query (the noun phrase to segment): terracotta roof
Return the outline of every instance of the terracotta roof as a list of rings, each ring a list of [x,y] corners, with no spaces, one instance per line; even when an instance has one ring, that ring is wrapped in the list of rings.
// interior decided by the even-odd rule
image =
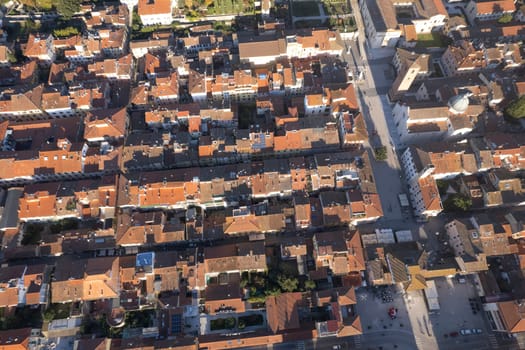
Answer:
[[[298,292],[296,293],[286,293],[276,296],[271,296],[266,299],[266,305],[267,317],[269,326],[273,333],[277,333],[300,328],[299,317],[299,313],[298,309],[303,299],[302,294]]]
[[[172,0],[139,0],[138,8],[138,12],[139,16],[156,15],[171,13]]]
[[[94,338],[92,339],[78,339],[76,342],[76,350],[107,350],[108,347],[111,342],[111,339],[107,338]]]
[[[412,24],[405,24],[407,25],[403,25],[404,33],[405,40],[408,42],[415,41],[417,40],[417,33],[414,25]]]
[[[33,57],[37,58],[42,55],[48,55],[48,50],[47,41],[48,37],[42,37],[33,35],[35,34],[30,34],[26,45],[24,51],[24,55],[28,57]]]
[[[4,331],[0,331],[0,349],[5,350],[24,350],[29,348],[29,339],[31,335],[31,328],[23,328],[21,329],[13,329]]]
[[[441,201],[438,190],[436,182],[433,177],[425,177],[418,180],[423,200],[423,204],[426,210],[431,211],[441,210],[442,208]]]
[[[357,98],[353,84],[348,84],[347,88],[334,90],[325,89],[326,94],[332,106],[333,111],[337,111],[359,110],[359,106]]]
[[[72,259],[66,256],[57,265],[55,269],[55,277],[54,281],[51,285],[52,302],[85,301],[89,300],[108,299],[117,297],[119,286],[117,285],[118,275],[119,258],[110,257],[83,259]]]
[[[285,39],[268,40],[264,41],[266,39],[263,37],[257,37],[260,41],[239,42],[239,55],[241,59],[249,59],[253,57],[278,57],[286,53],[286,46]]]
[[[84,137],[87,140],[109,137],[114,138],[123,138],[126,132],[127,116],[126,108],[120,109],[98,110],[90,112],[86,115]]]
[[[525,332],[525,307],[521,301],[515,300],[511,301],[501,302],[498,303],[498,307],[500,314],[502,318],[507,331],[514,333]]]
[[[494,1],[486,1],[476,2],[477,12],[478,15],[498,13],[499,12],[514,12],[516,9],[515,5],[514,0],[496,0]]]

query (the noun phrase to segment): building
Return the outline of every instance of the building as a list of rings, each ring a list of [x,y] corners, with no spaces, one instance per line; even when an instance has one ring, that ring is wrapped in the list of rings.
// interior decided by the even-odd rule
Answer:
[[[28,40],[23,49],[23,54],[27,57],[37,59],[38,63],[43,66],[50,66],[54,61],[56,57],[56,54],[52,35],[48,35],[47,37],[43,37],[39,35],[30,34]]]
[[[90,301],[117,298],[119,294],[119,258],[111,257],[103,257],[83,259],[73,259],[69,256],[65,256],[57,262],[53,279],[51,283],[51,301],[54,303],[63,303],[79,301]]]
[[[15,329],[0,331],[0,348],[4,350],[24,350],[29,348],[30,339],[33,334],[31,328],[24,328],[20,329]]]
[[[442,2],[437,0],[417,0],[400,3],[390,0],[365,0],[360,3],[360,9],[362,14],[365,27],[365,31],[369,45],[374,48],[385,47],[383,46],[395,47],[399,41],[400,37],[404,35],[404,27],[408,25],[413,25],[416,33],[430,33],[431,31],[438,30],[444,27],[448,16],[446,9]]]
[[[512,301],[507,301],[492,303],[487,303],[483,305],[483,308],[493,331],[513,334],[514,333],[518,333],[525,332],[525,306],[521,300],[510,300]]]
[[[350,273],[358,273],[365,269],[364,259],[359,232],[355,231],[348,233],[341,231],[329,232],[315,233],[313,239],[314,250],[313,254],[316,264],[316,268],[328,267],[332,271],[334,275],[347,275]]]
[[[390,101],[396,101],[402,98],[405,93],[408,92],[413,83],[416,81],[424,79],[430,76],[434,70],[431,57],[427,54],[419,54],[401,48],[397,48],[393,60],[393,64],[396,70],[397,74],[396,78],[389,91],[389,97]]]
[[[176,3],[172,0],[138,0],[138,14],[140,17],[143,25],[169,25],[173,22],[172,14],[173,8]]]
[[[484,1],[476,1],[470,0],[465,8],[465,12],[471,22],[478,21],[486,21],[497,20],[502,16],[506,14],[512,14],[516,11],[515,0],[506,0]]]

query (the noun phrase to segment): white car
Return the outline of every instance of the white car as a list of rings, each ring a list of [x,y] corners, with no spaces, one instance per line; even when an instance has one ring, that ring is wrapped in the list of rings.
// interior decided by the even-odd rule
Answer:
[[[463,335],[472,335],[473,333],[471,329],[462,329],[461,331],[460,329],[460,334]]]

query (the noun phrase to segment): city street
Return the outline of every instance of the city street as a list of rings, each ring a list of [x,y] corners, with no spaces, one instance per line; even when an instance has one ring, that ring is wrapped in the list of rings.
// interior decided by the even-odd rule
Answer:
[[[375,148],[385,146],[387,151],[387,161],[377,161],[371,156],[375,177],[377,189],[380,194],[384,215],[384,220],[409,220],[409,218],[403,215],[398,202],[398,194],[406,192],[406,186],[403,181],[402,174],[396,151],[397,133],[390,131],[395,129],[391,116],[391,109],[386,94],[394,78],[393,70],[390,64],[394,51],[390,49],[373,50],[366,47],[364,29],[360,11],[355,10],[355,18],[359,34],[358,39],[345,41],[346,46],[343,57],[354,72],[356,93],[369,133],[369,141],[365,146],[372,155]],[[355,9],[359,8],[357,0],[351,0],[351,7]]]

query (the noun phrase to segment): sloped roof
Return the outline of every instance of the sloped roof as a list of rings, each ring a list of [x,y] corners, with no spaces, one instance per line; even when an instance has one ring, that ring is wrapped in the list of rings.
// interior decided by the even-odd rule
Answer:
[[[266,305],[267,317],[269,326],[273,333],[277,333],[289,330],[300,328],[299,315],[298,309],[300,304],[302,301],[302,293],[297,292],[295,293],[286,293],[276,296],[271,296],[266,299]]]

